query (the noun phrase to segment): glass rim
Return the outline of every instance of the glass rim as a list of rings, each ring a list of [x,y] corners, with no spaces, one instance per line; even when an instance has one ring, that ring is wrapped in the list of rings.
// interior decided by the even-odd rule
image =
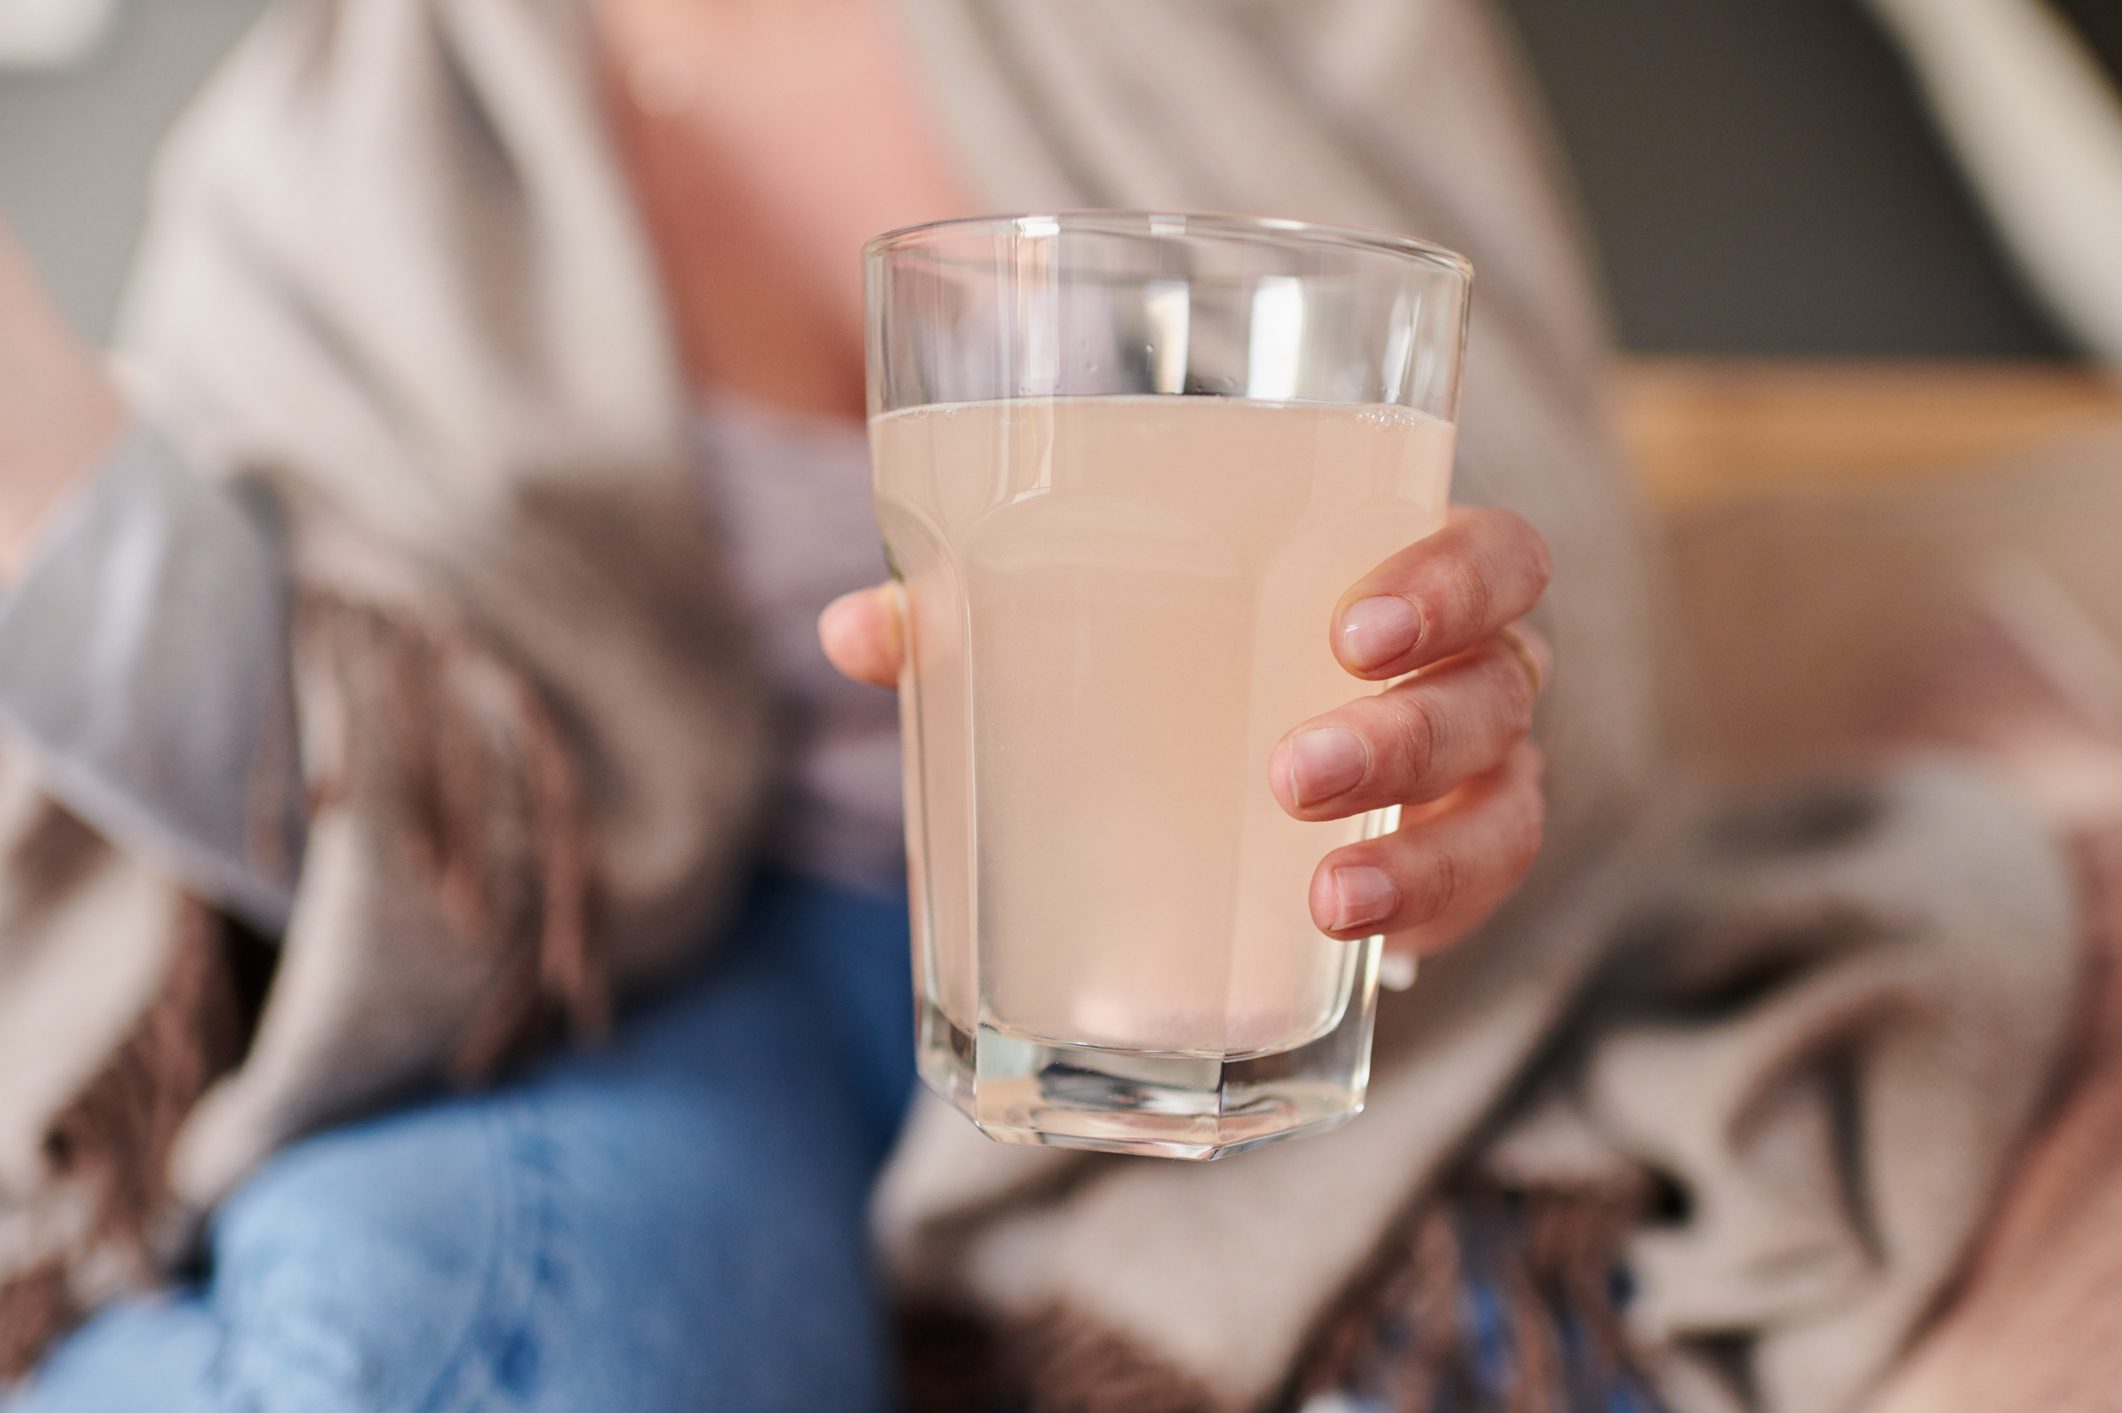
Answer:
[[[1198,236],[1273,245],[1300,241],[1429,265],[1471,283],[1475,275],[1471,260],[1455,251],[1421,239],[1373,228],[1233,213],[1113,208],[1081,209],[955,217],[900,227],[870,238],[861,249],[865,263],[890,255],[919,250],[943,236],[978,233],[1053,236],[1068,232],[1156,238]]]

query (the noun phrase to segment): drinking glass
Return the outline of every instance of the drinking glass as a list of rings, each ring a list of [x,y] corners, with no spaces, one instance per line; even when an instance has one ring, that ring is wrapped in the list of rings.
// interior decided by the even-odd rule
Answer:
[[[1332,657],[1329,622],[1339,597],[1376,563],[1438,527],[1446,507],[1471,271],[1459,255],[1399,236],[1280,220],[1139,212],[1085,212],[947,221],[882,235],[866,247],[869,408],[876,512],[905,615],[901,690],[920,1070],[927,1083],[998,1140],[1203,1159],[1342,1123],[1360,1110],[1366,1091],[1381,939],[1335,941],[1309,920],[1308,881],[1330,849],[1398,827],[1393,809],[1330,824],[1292,821],[1271,796],[1267,761],[1285,731],[1365,690]]]

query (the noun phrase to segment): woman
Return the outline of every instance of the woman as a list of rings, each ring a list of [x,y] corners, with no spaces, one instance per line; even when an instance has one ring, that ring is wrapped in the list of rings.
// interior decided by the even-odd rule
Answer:
[[[1364,1397],[1634,1398],[1609,1282],[1658,1121],[1557,1148],[1554,1105],[1509,1102],[1602,980],[1666,857],[1704,897],[1742,863],[1826,847],[1777,835],[1697,861],[1662,806],[1643,547],[1599,431],[1597,324],[1509,68],[1478,12],[1452,1],[863,4],[297,0],[277,10],[219,80],[172,151],[125,332],[123,401],[8,275],[0,443],[25,449],[0,498],[16,580],[0,623],[15,761],[6,1015],[33,1061],[8,1099],[5,1351],[33,1376],[17,1409],[874,1408],[893,1402],[862,1214],[908,1087],[890,700],[825,673],[808,622],[821,603],[831,660],[857,679],[887,681],[895,660],[863,487],[857,242],[884,227],[970,209],[1099,204],[1250,208],[1416,229],[1469,251],[1484,270],[1459,485],[1482,509],[1353,586],[1332,623],[1352,702],[1288,736],[1266,783],[1307,818],[1420,802],[1400,834],[1323,859],[1311,900],[1321,927],[1429,954],[1475,931],[1520,883],[1547,814],[1550,849],[1519,902],[1385,1020],[1375,1112],[1342,1135],[1203,1172],[970,1147],[961,1123],[916,1126],[885,1193],[886,1235],[909,1309],[976,1321],[1034,1407],[1236,1409],[1333,1388]],[[1911,785],[1828,851],[1884,838],[1927,862],[1851,909],[1896,907],[1943,875],[2004,898],[1983,919],[2022,943],[2001,980],[1964,937],[1872,984],[1986,1065],[1940,1087],[1932,1143],[1974,1152],[1855,1286],[1864,1332],[1826,1371],[1784,1328],[1820,1314],[1788,1287],[1734,1301],[1715,1277],[1765,1253],[1712,1231],[1679,1274],[1633,1247],[1682,1398],[1726,1388],[1691,1343],[1753,1339],[1769,1407],[1822,1407],[1871,1378],[1943,1280],[2045,1068],[2066,960],[2058,883],[2035,836],[1980,791]],[[1422,1260],[1395,1255],[1406,1215],[1474,1136],[1503,1124],[1526,1141],[1482,1144],[1512,1198],[1414,1228]],[[1826,1103],[1805,1057],[1707,1029],[1725,1076]],[[613,990],[648,997],[597,1051],[510,1071],[557,1020],[599,1033]],[[1667,1108],[1745,1140],[1758,1105],[1680,1088]],[[212,1209],[200,1270],[168,1297],[131,1294],[186,1249],[185,1217]],[[1706,1197],[1759,1193],[1743,1151],[1680,1167]],[[1670,970],[1700,989],[1759,959],[1752,932]],[[438,1077],[500,1086],[330,1128]],[[1552,640],[1568,658],[1541,727],[1550,773],[1524,739]],[[1509,1295],[1510,1332],[1438,1314],[1440,1279],[1477,1311]],[[1789,969],[1812,982],[1876,957],[1854,942]],[[1851,1248],[1823,1225],[1786,1270],[1831,1265]],[[1911,816],[1979,825],[1926,840],[1888,827]],[[1799,1023],[1826,1013],[1811,991],[1764,1009]],[[1413,686],[1375,699],[1361,685],[1421,667]],[[1934,1005],[1940,986],[1985,998],[1967,1014]],[[1643,986],[1631,1014],[1658,1019],[1672,997]]]

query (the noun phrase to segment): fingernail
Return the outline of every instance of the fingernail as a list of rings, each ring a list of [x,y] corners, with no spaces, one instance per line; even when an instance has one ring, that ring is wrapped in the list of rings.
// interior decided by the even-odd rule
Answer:
[[[1399,658],[1414,649],[1421,632],[1421,617],[1415,606],[1403,597],[1379,596],[1359,600],[1342,615],[1340,631],[1340,655],[1345,664],[1357,670],[1370,670]]]
[[[1376,867],[1352,867],[1334,869],[1333,882],[1335,905],[1334,932],[1347,932],[1382,922],[1393,910],[1397,902],[1397,890],[1388,876]]]
[[[1352,732],[1338,726],[1301,731],[1290,742],[1290,781],[1293,803],[1300,807],[1309,807],[1340,796],[1355,787],[1365,775],[1369,756],[1361,740]]]

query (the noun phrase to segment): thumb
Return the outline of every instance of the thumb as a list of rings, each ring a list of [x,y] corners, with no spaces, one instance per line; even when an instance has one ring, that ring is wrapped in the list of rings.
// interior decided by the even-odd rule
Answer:
[[[833,601],[821,614],[818,627],[821,645],[829,662],[840,672],[853,680],[879,686],[892,686],[897,682],[904,655],[899,590],[889,583],[850,593]]]

